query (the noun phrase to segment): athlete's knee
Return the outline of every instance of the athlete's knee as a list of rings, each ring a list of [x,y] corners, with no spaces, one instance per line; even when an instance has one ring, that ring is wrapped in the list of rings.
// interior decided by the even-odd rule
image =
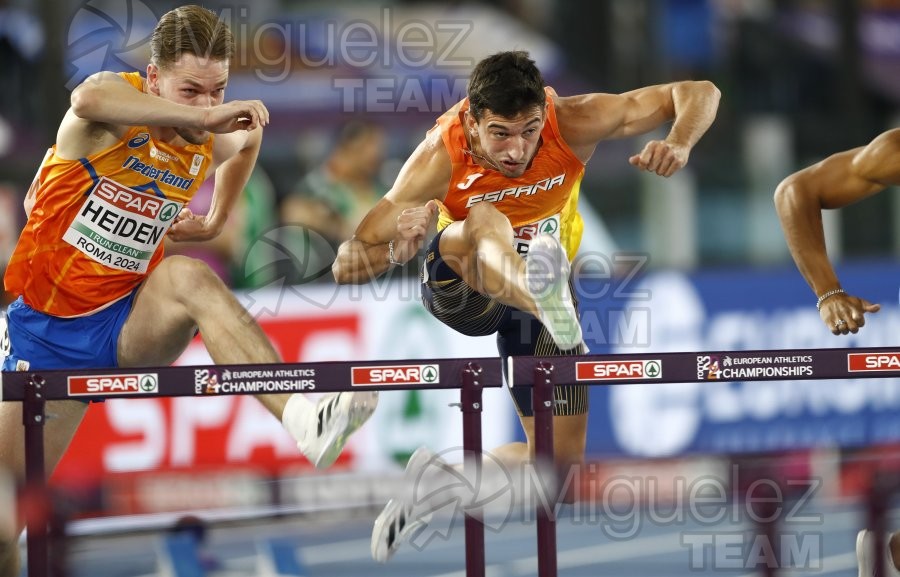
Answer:
[[[179,299],[200,298],[208,298],[211,291],[228,290],[221,280],[206,263],[198,259],[176,255],[166,259],[160,266],[166,265],[171,288]]]
[[[466,238],[475,246],[481,238],[488,236],[498,236],[512,243],[513,231],[508,217],[502,213],[489,203],[478,203],[471,208],[464,222],[464,230]]]

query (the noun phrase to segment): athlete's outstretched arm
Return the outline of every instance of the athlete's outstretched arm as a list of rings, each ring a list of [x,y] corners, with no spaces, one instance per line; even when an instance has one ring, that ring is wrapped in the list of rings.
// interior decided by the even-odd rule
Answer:
[[[118,75],[110,72],[100,72],[90,77],[72,91],[71,98],[71,111],[78,118],[93,122],[117,126],[152,126],[189,128],[220,133],[226,133],[244,129],[251,130],[268,123],[268,111],[260,101],[233,101],[206,108],[181,104],[138,90]]]
[[[822,210],[840,208],[880,192],[888,185],[900,183],[900,130],[892,130],[877,137],[867,146],[838,153],[814,165],[792,174],[780,183],[775,194],[775,204],[789,249],[798,268],[817,297],[842,288],[827,254],[821,215]],[[865,322],[864,313],[878,311],[878,305],[873,305],[862,299],[838,292],[822,301],[820,315],[830,330],[835,334],[857,331]],[[835,326],[840,319],[846,321],[846,325]]]
[[[390,241],[394,242],[394,262],[406,263],[417,254],[438,211],[437,204],[432,200],[441,199],[445,196],[451,175],[451,163],[438,130],[433,130],[411,155],[402,168],[392,188],[363,219],[352,238],[341,245],[331,269],[338,283],[364,283],[381,275],[391,267],[389,245]]]
[[[215,173],[215,187],[209,211],[206,215],[196,215],[186,208],[180,213],[167,234],[172,241],[204,241],[212,239],[220,234],[236,202],[241,195],[255,166],[262,140],[262,129],[247,133],[243,132],[217,136],[214,143],[214,161],[218,166]]]
[[[714,121],[718,107],[720,93],[713,83],[706,81],[686,81],[647,87],[618,95],[597,93],[559,99],[560,112],[559,116],[562,135],[573,150],[583,161],[587,161],[599,141],[643,134],[657,128],[670,121],[674,121],[667,137],[663,140],[649,142],[641,153],[630,158],[631,165],[668,177],[686,164],[691,150]]]

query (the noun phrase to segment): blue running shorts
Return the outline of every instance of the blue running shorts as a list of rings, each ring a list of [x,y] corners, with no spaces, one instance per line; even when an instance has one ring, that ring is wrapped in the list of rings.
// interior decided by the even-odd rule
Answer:
[[[36,311],[22,301],[21,297],[8,306],[7,316],[10,346],[10,354],[3,360],[2,371],[16,371],[20,361],[28,362],[28,370],[78,369],[91,368],[117,368],[117,341],[122,328],[130,312],[137,290],[133,290],[130,294],[102,310],[87,316],[68,318],[55,317]]]

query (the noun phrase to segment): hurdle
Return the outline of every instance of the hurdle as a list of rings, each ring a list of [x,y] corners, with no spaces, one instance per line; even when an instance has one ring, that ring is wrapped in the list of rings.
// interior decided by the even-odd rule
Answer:
[[[333,392],[359,390],[460,389],[459,408],[463,415],[463,448],[467,455],[480,455],[482,448],[481,430],[482,394],[483,388],[503,386],[501,363],[498,358],[476,359],[439,359],[425,360],[219,365],[205,365],[149,368],[55,371],[0,372],[0,401],[22,402],[25,433],[26,489],[34,497],[48,494],[44,464],[43,428],[46,421],[45,405],[48,401],[120,398],[189,397],[248,394],[245,389],[233,393],[231,386],[243,382],[229,376],[272,371],[292,376],[266,378],[277,390],[258,391],[284,393]],[[26,518],[27,573],[29,577],[49,577],[49,555],[47,516],[38,514]],[[484,524],[478,511],[466,511],[466,570],[468,575],[484,577]],[[359,375],[379,368],[397,370],[417,370],[422,376],[418,384],[376,385],[359,383]],[[117,387],[128,390],[99,392],[100,379],[116,379]],[[479,459],[466,458],[466,473],[473,473]],[[299,380],[294,374],[314,375]]]
[[[427,359],[358,362],[288,363],[273,365],[206,365],[153,368],[10,372],[0,374],[0,400],[22,402],[26,458],[26,482],[29,492],[46,493],[46,479],[43,464],[43,430],[46,401],[94,398],[202,396],[253,393],[229,391],[231,374],[248,374],[258,371],[283,370],[285,374],[300,370],[310,376],[315,392],[335,392],[357,390],[460,389],[460,409],[463,420],[463,447],[468,457],[464,464],[466,475],[481,465],[481,417],[483,388],[503,387],[503,371],[499,358]],[[555,357],[514,357],[507,360],[508,385],[533,387],[536,459],[553,462],[553,387],[557,384],[599,385],[668,383],[854,379],[900,377],[900,348],[846,348],[649,353]],[[46,517],[26,518],[28,577],[48,577],[48,541]],[[485,577],[484,527],[480,512],[467,510],[465,523],[466,577]],[[553,577],[557,576],[555,513],[541,509],[537,516],[538,576]],[[357,371],[397,367],[428,369],[428,378],[416,384],[383,385],[356,379]],[[132,388],[102,394],[84,390],[85,380],[105,378],[134,377]],[[266,379],[281,384],[276,393],[311,392],[308,383],[301,387],[293,377]],[[873,503],[870,513],[870,525],[879,532],[874,542],[883,544],[884,514]],[[766,563],[767,573],[774,575],[776,566]],[[884,568],[882,555],[875,555],[880,570]],[[215,384],[210,383],[209,375],[215,375]]]

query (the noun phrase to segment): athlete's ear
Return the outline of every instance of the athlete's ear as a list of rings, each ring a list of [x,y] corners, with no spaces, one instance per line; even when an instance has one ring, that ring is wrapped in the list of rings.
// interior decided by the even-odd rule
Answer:
[[[464,114],[466,127],[469,132],[471,136],[477,136],[477,120],[471,112],[470,110],[466,110]]]
[[[146,76],[148,89],[150,93],[159,96],[159,68],[155,64],[151,63],[147,65],[147,72]]]

